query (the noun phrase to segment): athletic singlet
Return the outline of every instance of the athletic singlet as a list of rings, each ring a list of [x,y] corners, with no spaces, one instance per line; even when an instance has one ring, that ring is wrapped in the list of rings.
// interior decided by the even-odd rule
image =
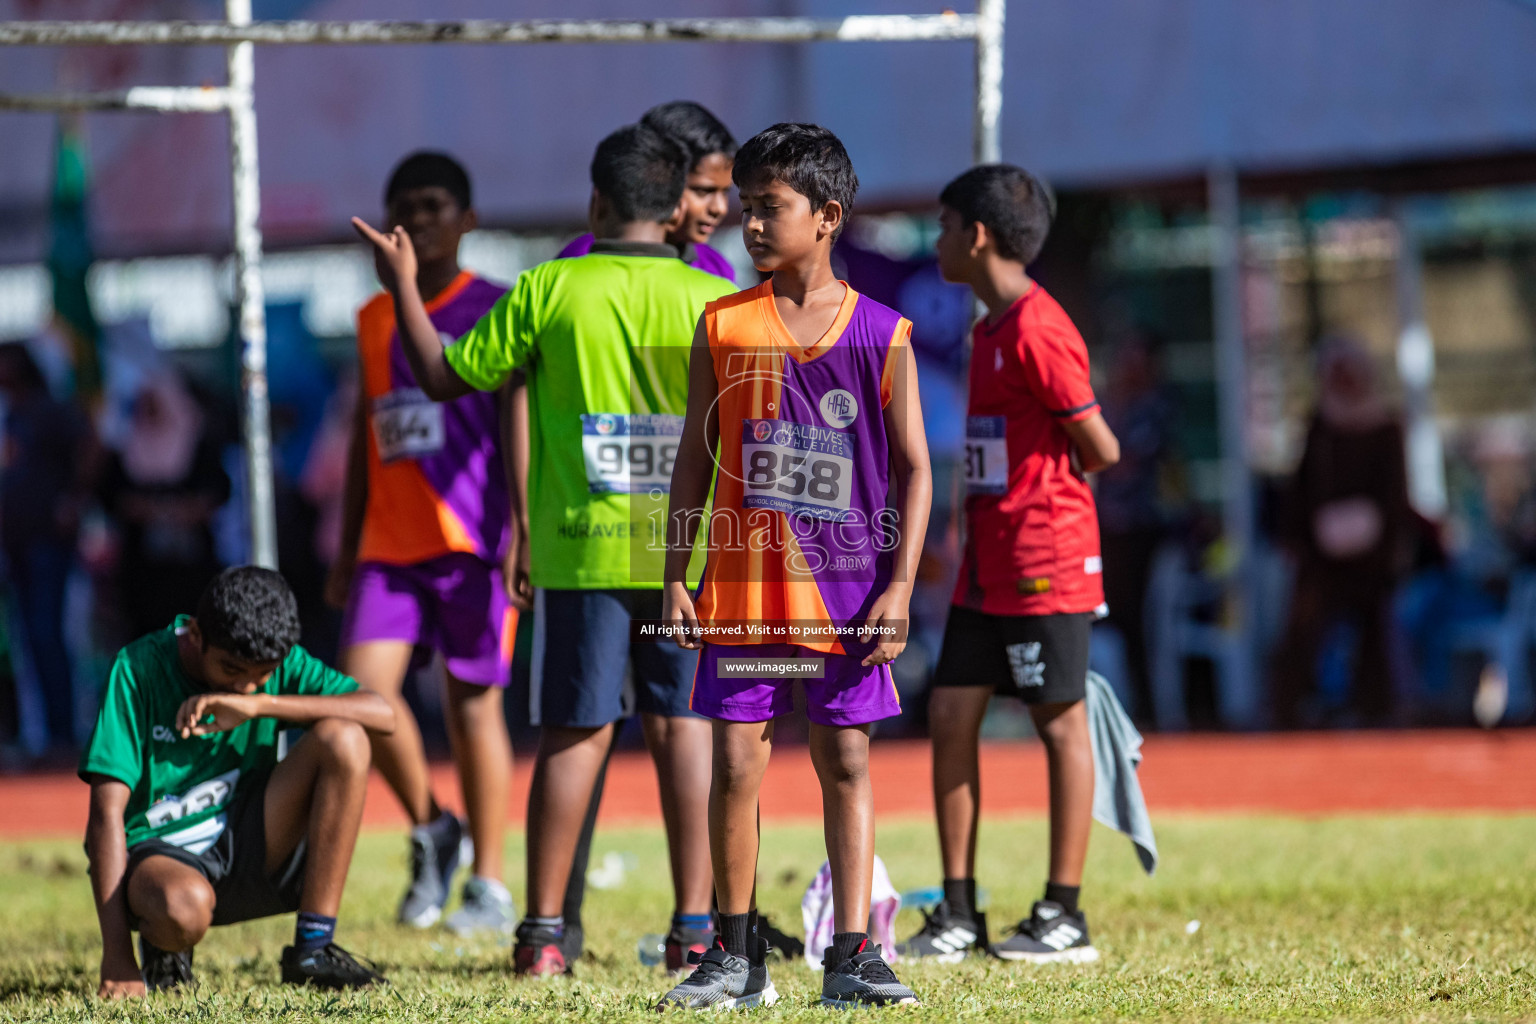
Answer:
[[[500,440],[501,433],[496,394],[473,393],[445,403],[434,403],[417,387],[396,330],[392,297],[382,292],[363,306],[358,315],[358,345],[361,373],[361,401],[367,405],[368,498],[357,560],[399,565],[414,564],[454,552],[471,553],[490,563],[503,557],[508,537],[510,506]],[[507,290],[465,271],[425,307],[445,345],[474,324]]]
[[[771,281],[708,304],[704,319],[718,387],[719,444],[713,508],[708,521],[707,562],[695,604],[700,620],[711,626],[711,643],[789,642],[824,653],[845,653],[843,641],[890,582],[897,518],[888,506],[889,448],[883,410],[890,400],[897,350],[906,345],[912,325],[896,312],[848,288],[839,311],[827,334],[807,349],[794,342],[774,305]],[[751,623],[789,624],[804,630],[797,636],[752,634]]]

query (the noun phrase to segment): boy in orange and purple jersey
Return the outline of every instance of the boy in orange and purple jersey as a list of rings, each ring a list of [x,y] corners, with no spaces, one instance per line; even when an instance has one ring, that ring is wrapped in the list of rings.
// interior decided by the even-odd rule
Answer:
[[[398,910],[399,922],[422,929],[440,919],[459,860],[465,825],[440,807],[432,792],[421,736],[401,689],[408,671],[436,650],[446,669],[446,723],[460,777],[474,849],[474,871],[464,885],[462,905],[446,922],[456,932],[510,933],[515,923],[512,900],[502,880],[502,851],[513,764],[502,709],[517,619],[503,566],[513,552],[512,501],[505,461],[506,394],[475,393],[446,404],[433,403],[417,386],[396,331],[393,299],[381,292],[359,312],[358,340],[362,387],[350,453],[341,554],[327,589],[333,602],[345,604],[342,669],[391,701],[399,724],[392,735],[374,737],[374,760],[412,820],[412,880]],[[468,176],[457,162],[443,154],[420,152],[407,157],[392,174],[384,196],[388,221],[412,234],[420,258],[418,284],[439,337],[451,340],[470,328],[507,290],[458,267],[459,239],[475,226]]]
[[[672,482],[663,620],[684,647],[703,647],[690,706],[715,721],[710,836],[719,911],[719,939],[692,975],[666,995],[659,1006],[718,1009],[770,1004],[778,997],[764,965],[765,944],[756,935],[755,880],[758,850],[758,794],[771,749],[774,718],[791,711],[794,681],[804,682],[812,761],[821,782],[837,929],[825,954],[822,1003],[840,1007],[916,1003],[867,934],[873,864],[873,800],[868,775],[869,725],[900,710],[888,665],[904,647],[911,585],[929,510],[931,480],[907,320],[836,279],[829,258],[858,186],[844,145],[828,130],[811,124],[778,124],[752,138],[738,152],[733,174],[742,198],[744,238],[755,265],[773,278],[756,288],[709,303],[695,335],[685,422]],[[686,585],[686,569],[713,478],[706,567],[696,595]]]

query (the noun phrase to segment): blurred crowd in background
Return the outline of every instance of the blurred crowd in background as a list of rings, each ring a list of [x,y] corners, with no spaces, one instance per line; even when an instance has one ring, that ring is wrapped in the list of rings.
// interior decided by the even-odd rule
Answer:
[[[1443,445],[1444,507],[1427,516],[1410,487],[1393,291],[1403,241],[1370,205],[1245,209],[1244,328],[1250,357],[1249,452],[1259,532],[1242,577],[1222,526],[1209,258],[1199,246],[1199,209],[1063,195],[1056,230],[1035,272],[1084,329],[1105,414],[1122,445],[1122,462],[1096,479],[1109,616],[1095,628],[1094,660],[1142,727],[1153,730],[1522,724],[1534,713],[1530,665],[1536,634],[1536,193],[1518,189],[1480,196],[1481,223],[1419,210],[1419,222],[1459,225],[1419,243],[1425,316],[1438,359],[1433,422]],[[227,332],[177,333],[175,306],[215,303],[194,285],[219,276],[145,260],[136,279],[190,281],[181,289],[142,285],[135,315],[54,318],[50,329],[0,345],[4,440],[0,487],[4,614],[0,616],[0,746],[7,766],[66,760],[89,729],[108,660],[121,644],[193,610],[202,586],[220,567],[247,560],[238,368]],[[269,307],[280,561],[301,602],[307,647],[333,659],[340,613],[322,600],[324,577],[337,549],[349,419],[356,399],[354,340],[333,310],[328,321],[305,293],[356,306],[373,286],[363,254],[330,249],[281,254],[287,280],[305,282],[298,297]],[[966,361],[972,309],[965,290],[940,282],[930,251],[936,227],[931,210],[857,216],[837,253],[853,286],[911,317],[937,488],[906,652],[896,665],[905,714],[881,735],[919,734],[960,547]],[[465,264],[503,279],[551,254],[563,239],[486,233]],[[133,309],[121,266],[94,270],[85,304]],[[1230,629],[1235,588],[1243,588],[1251,627],[1240,637]],[[515,691],[507,705],[515,736],[527,735],[526,707]],[[1000,706],[987,731],[1014,735],[1026,727]],[[520,643],[515,687],[527,692],[527,643]],[[423,718],[433,719],[435,686],[417,687]],[[721,243],[751,273],[730,236]]]

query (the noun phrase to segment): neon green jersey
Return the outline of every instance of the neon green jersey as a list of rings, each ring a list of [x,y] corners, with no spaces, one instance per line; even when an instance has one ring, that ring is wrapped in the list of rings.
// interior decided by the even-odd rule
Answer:
[[[199,853],[211,845],[225,827],[229,802],[246,784],[263,778],[277,763],[277,736],[284,723],[270,717],[254,718],[228,731],[182,739],[176,729],[176,714],[186,699],[206,691],[184,673],[177,650],[177,634],[185,628],[188,616],[179,616],[173,625],[145,636],[120,650],[107,681],[95,727],[78,765],[82,779],[96,774],[119,780],[131,788],[124,821],[128,846],[153,837]],[[332,696],[356,691],[356,681],[322,663],[295,645],[258,692],[276,695]]]
[[[598,242],[589,256],[549,261],[525,271],[511,290],[444,354],[463,380],[482,391],[499,388],[516,368],[527,368],[530,428],[529,503],[531,583],[553,589],[661,588],[667,494],[687,397],[689,352],[695,325],[707,302],[735,290],[728,281],[685,265],[668,246]]]

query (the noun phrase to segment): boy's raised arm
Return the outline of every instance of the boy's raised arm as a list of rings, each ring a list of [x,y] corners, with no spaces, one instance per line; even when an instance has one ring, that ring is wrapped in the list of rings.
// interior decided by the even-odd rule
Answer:
[[[908,626],[909,602],[927,529],[932,497],[932,475],[919,395],[916,365],[910,347],[904,346],[897,354],[897,381],[892,398],[884,413],[890,446],[898,516],[892,582],[872,606],[865,626],[872,629],[883,624],[898,632],[880,637],[877,646],[862,662],[867,666],[891,662],[905,647]]]
[[[387,234],[378,231],[359,218],[353,217],[352,223],[357,232],[374,246],[376,266],[381,282],[394,298],[396,322],[402,345],[418,386],[433,401],[447,401],[470,393],[475,389],[461,377],[444,356],[444,348],[426,310],[417,285],[417,261],[411,241],[403,228],[397,227]]]
[[[717,403],[718,385],[704,321],[700,317],[690,350],[689,389],[683,430],[671,479],[663,599],[663,620],[696,630],[698,623],[687,585],[687,572],[709,488],[711,464],[719,436]],[[695,634],[678,632],[675,637],[680,646],[693,650],[701,645]]]
[[[98,995],[101,999],[145,995],[145,987],[133,949],[126,892],[127,853],[124,813],[130,794],[130,788],[122,781],[98,774],[91,777],[91,797],[85,844],[90,864],[90,874],[103,944]]]

